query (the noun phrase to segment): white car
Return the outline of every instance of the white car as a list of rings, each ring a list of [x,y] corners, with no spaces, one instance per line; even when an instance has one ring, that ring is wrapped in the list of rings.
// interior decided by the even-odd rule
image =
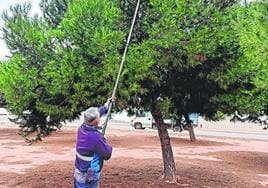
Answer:
[[[136,116],[132,119],[131,120],[130,124],[136,129],[154,128],[155,128],[155,122],[151,113],[149,112],[144,112]],[[165,124],[169,127],[167,128],[171,128],[175,131],[182,131],[183,129],[183,127],[176,126],[175,121],[176,120],[168,119],[164,119],[164,124]],[[189,117],[191,121],[193,126],[197,127],[199,124],[199,117],[198,113],[189,113]]]
[[[155,124],[155,122],[151,113],[149,112],[144,112],[136,116],[132,119],[131,120],[130,124],[136,129],[137,129],[154,128]],[[172,125],[172,120],[170,119],[164,119],[164,123],[170,125]]]

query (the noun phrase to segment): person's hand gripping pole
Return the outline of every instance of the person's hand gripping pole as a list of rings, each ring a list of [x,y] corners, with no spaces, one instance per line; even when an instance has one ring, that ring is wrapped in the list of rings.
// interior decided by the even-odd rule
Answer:
[[[105,134],[106,129],[108,122],[112,107],[112,106],[115,101],[116,97],[115,96],[111,96],[113,97],[107,99],[106,103],[104,105],[107,110],[107,114],[105,120],[105,121],[102,127],[102,133]]]

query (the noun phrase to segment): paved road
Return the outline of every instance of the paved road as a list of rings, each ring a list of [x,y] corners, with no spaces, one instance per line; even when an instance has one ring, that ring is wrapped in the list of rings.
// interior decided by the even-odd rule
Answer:
[[[268,140],[268,130],[263,130],[260,126],[253,124],[255,125],[252,125],[248,126],[248,131],[244,125],[240,130],[239,127],[228,126],[230,127],[225,126],[224,128],[217,126],[216,128],[215,126],[211,127],[195,128],[195,134],[198,136],[213,136],[228,137],[232,138],[253,139],[263,139]],[[126,130],[131,129],[135,129],[128,124],[130,123],[125,122],[121,122],[111,121],[107,128],[108,132],[109,128],[116,129],[122,129]],[[188,135],[188,134],[187,130],[182,132],[176,132],[179,134]],[[142,131],[157,131],[154,129],[146,129],[144,130],[139,130]],[[170,133],[174,132],[172,131],[174,130],[169,130]]]
[[[228,137],[232,138],[253,139],[263,139],[268,140],[268,130],[263,130],[262,127],[255,124],[236,124],[236,125],[227,123],[229,122],[224,122],[211,123],[211,122],[203,124],[203,128],[197,127],[199,128],[195,128],[195,132],[196,136],[211,136]],[[115,121],[111,120],[108,125],[107,127],[107,131],[109,131],[109,129],[113,129],[132,130],[135,128],[131,127],[129,122]],[[70,122],[65,123],[65,127],[77,127],[82,123],[82,119],[81,119]],[[7,116],[5,115],[0,115],[0,127],[2,122],[6,124],[10,122]],[[188,135],[188,132],[184,131],[182,132],[178,132],[178,134],[184,135]],[[144,130],[138,130],[141,131],[152,131],[156,132],[156,130],[154,129],[146,129]],[[170,133],[173,133],[173,130],[169,130]]]
[[[267,130],[263,130],[263,133],[251,132],[246,132],[242,131],[240,132],[229,130],[203,130],[197,129],[199,130],[195,130],[196,135],[209,136],[213,136],[228,137],[235,138],[252,139],[263,139],[268,140],[268,132]]]
[[[239,125],[234,128],[235,127],[230,125],[229,127],[227,126],[222,127],[215,125],[217,126],[208,127],[208,126],[201,128],[200,127],[196,128],[195,127],[195,132],[196,136],[211,136],[228,137],[232,138],[253,139],[263,139],[268,140],[268,130],[264,130],[259,126],[254,124],[252,125],[248,125],[248,129],[247,130],[245,125],[239,129]],[[133,130],[134,128],[130,126],[131,125],[127,122],[110,121],[107,127],[107,131],[109,131],[109,129],[118,129],[129,130]],[[176,133],[184,135],[188,135],[188,131],[185,131],[181,132],[176,132]],[[144,130],[138,130],[141,131],[157,131],[154,129],[146,129]],[[170,134],[171,133],[175,132],[173,130],[169,130]]]

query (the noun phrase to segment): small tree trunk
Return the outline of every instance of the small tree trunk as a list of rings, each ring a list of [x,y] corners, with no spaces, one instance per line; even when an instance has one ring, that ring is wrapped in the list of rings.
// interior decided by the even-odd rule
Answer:
[[[195,140],[196,142],[196,139],[193,126],[191,124],[187,124],[186,126],[186,130],[189,131],[190,141],[194,142]]]
[[[195,140],[196,142],[196,137],[195,136],[193,127],[190,119],[189,118],[189,117],[188,113],[185,113],[184,115],[186,122],[186,124],[185,128],[188,132],[189,130],[190,141],[194,142]]]
[[[152,113],[153,116],[157,126],[159,138],[161,143],[162,154],[164,166],[164,171],[163,178],[168,181],[175,182],[177,181],[176,174],[176,170],[173,153],[172,149],[169,135],[167,129],[166,125],[164,125],[164,124],[161,112],[159,108],[158,108],[156,104],[153,108]]]

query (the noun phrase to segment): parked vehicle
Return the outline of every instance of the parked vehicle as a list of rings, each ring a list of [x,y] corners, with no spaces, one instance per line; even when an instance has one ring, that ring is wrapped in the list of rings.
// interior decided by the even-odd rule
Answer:
[[[155,122],[151,113],[149,112],[145,112],[141,113],[137,115],[131,120],[130,125],[134,127],[136,129],[137,129],[154,128],[155,126]],[[173,121],[170,119],[164,119],[164,123],[168,125],[168,126],[172,126]]]
[[[155,122],[151,113],[149,112],[144,112],[137,115],[131,120],[130,125],[136,129],[155,128]],[[175,131],[183,131],[186,124],[184,118],[182,118],[180,123],[176,122],[175,118],[173,119],[164,119],[164,123],[168,126],[167,127],[172,129]],[[189,117],[191,121],[193,126],[198,126],[199,122],[199,117],[198,113],[189,113]]]

